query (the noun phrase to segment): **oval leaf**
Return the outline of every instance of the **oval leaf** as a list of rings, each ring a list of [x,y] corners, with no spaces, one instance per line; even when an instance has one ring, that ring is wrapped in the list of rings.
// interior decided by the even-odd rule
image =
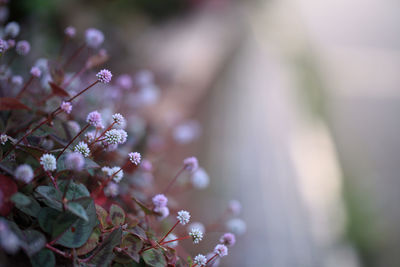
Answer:
[[[118,205],[114,204],[112,204],[110,208],[109,215],[113,225],[116,226],[124,224],[125,220],[125,213],[123,209]]]
[[[31,256],[30,260],[33,267],[54,267],[56,262],[55,261],[55,257],[53,252],[47,249],[42,249],[42,250],[32,256]]]
[[[0,111],[9,110],[17,110],[19,109],[30,110],[30,108],[22,103],[17,98],[3,97],[1,98],[0,99]]]
[[[89,219],[84,208],[79,203],[73,202],[69,202],[67,205],[67,209],[72,213],[82,219],[86,221],[87,223],[89,220]]]

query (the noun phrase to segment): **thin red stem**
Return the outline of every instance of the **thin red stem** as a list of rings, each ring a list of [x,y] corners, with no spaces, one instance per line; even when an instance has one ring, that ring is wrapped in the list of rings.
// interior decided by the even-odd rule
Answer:
[[[187,236],[183,237],[171,240],[165,241],[161,243],[160,244],[160,245],[164,245],[172,242],[183,240],[191,238],[191,236]]]
[[[95,85],[100,81],[97,80],[91,84],[86,88],[71,98],[67,100],[67,102],[71,102],[76,98],[82,94]]]
[[[68,67],[71,62],[79,55],[86,46],[86,44],[82,44],[79,48],[75,50],[75,51],[66,62],[63,67],[64,67],[64,69]]]
[[[14,144],[12,148],[6,153],[5,153],[0,161],[0,162],[4,159],[5,159],[8,154],[13,151],[20,142],[25,138],[41,127],[41,126],[50,121],[54,117],[62,111],[60,107],[59,107],[53,111],[49,116],[48,118],[44,120],[44,121],[34,128],[26,133],[23,137],[18,140],[16,144]],[[98,83],[98,80],[96,80],[96,81],[68,100],[67,101],[67,102],[71,102],[76,98]]]
[[[219,255],[217,254],[214,255],[214,256],[209,259],[206,263],[206,265],[213,260]],[[192,267],[194,267],[193,265]]]
[[[125,163],[119,170],[109,177],[106,181],[102,182],[98,189],[94,190],[93,197],[94,199],[95,197],[100,192],[102,191],[105,186],[107,186],[110,181],[124,168],[129,164],[129,161]]]
[[[179,219],[174,225],[164,236],[158,243],[162,243],[166,237],[170,234],[179,223]]]
[[[85,65],[80,71],[75,73],[67,82],[65,82],[63,86],[65,90],[68,86],[69,86],[71,82],[84,73],[87,69],[87,68]]]
[[[184,168],[182,167],[172,180],[170,182],[166,188],[164,189],[163,193],[165,194],[170,190],[172,186],[176,181],[180,175],[184,170]]]
[[[59,62],[63,53],[65,47],[67,43],[67,41],[70,39],[66,36],[64,36],[60,49],[57,59],[57,62]]]
[[[31,76],[28,80],[24,85],[23,87],[17,95],[16,97],[17,99],[21,98],[22,95],[26,90],[32,82],[34,78],[35,77],[31,75]]]
[[[71,144],[90,126],[90,124],[88,124],[83,128],[82,128],[80,132],[68,143],[57,157],[56,159],[58,160],[60,157]]]
[[[49,244],[46,244],[46,248],[47,248],[56,253],[66,258],[71,258],[71,254],[65,252],[58,249],[54,247]]]
[[[91,146],[93,145],[98,141],[99,141],[100,138],[108,131],[114,126],[115,122],[114,122],[105,130],[93,141],[89,144],[89,147],[93,147]]]

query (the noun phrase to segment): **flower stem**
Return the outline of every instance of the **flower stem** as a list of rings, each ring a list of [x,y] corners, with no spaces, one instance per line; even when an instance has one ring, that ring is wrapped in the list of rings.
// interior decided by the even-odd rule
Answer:
[[[162,245],[163,245],[177,241],[183,240],[191,238],[191,236],[187,235],[189,236],[182,237],[175,239],[167,241],[165,241],[159,244]]]
[[[72,82],[74,80],[81,75],[87,70],[87,68],[85,65],[80,71],[75,73],[70,79],[63,84],[64,89],[66,89]]]
[[[50,121],[58,114],[62,112],[62,111],[60,107],[59,107],[53,111],[48,117],[48,118],[43,121],[38,125],[34,128],[26,133],[22,138],[20,138],[8,152],[4,154],[0,162],[5,159],[8,154],[13,151],[20,142],[28,136],[34,132],[41,127],[41,126]],[[97,80],[91,84],[80,92],[68,100],[67,101],[67,102],[71,102],[76,98],[98,83],[98,80]]]
[[[206,265],[213,260],[218,256],[217,252],[214,256],[209,259],[206,263]]]
[[[80,132],[68,143],[57,157],[56,159],[58,160],[60,157],[65,151],[76,139],[79,136],[91,125],[89,124],[88,124],[83,128],[82,128]]]
[[[93,141],[89,144],[89,148],[93,147],[91,146],[93,145],[98,141],[99,141],[100,138],[108,131],[114,126],[115,122],[114,122],[105,130]]]
[[[27,82],[25,83],[23,87],[17,95],[16,97],[17,99],[21,98],[22,95],[26,90],[32,82],[34,78],[32,75],[31,75]]]
[[[92,87],[98,83],[98,80],[97,80],[91,84],[80,92],[71,98],[66,101],[67,102],[71,102],[76,98],[85,92]]]
[[[74,52],[69,58],[63,66],[64,69],[68,67],[71,62],[79,55],[86,46],[86,44],[82,44],[79,48],[77,48]]]
[[[170,182],[166,188],[164,189],[163,193],[165,194],[170,190],[172,186],[176,181],[180,175],[184,170],[184,167],[182,167],[175,176]]]
[[[174,229],[179,223],[179,220],[177,220],[177,221],[174,225],[164,236],[158,243],[159,243],[161,244],[164,240]]]
[[[46,244],[46,248],[47,248],[52,251],[66,258],[71,258],[71,254],[68,253],[60,250],[54,247],[49,244]]]

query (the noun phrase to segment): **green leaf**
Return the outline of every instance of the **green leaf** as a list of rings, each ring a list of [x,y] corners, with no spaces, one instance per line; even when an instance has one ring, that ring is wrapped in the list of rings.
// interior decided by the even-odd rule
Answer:
[[[146,264],[153,267],[163,267],[167,266],[167,263],[162,251],[159,249],[150,249],[142,253],[142,257]]]
[[[18,192],[12,196],[11,199],[15,204],[16,207],[23,212],[33,217],[37,217],[38,213],[39,213],[41,208],[39,204],[34,198],[30,197],[27,196],[19,192]]]
[[[11,198],[12,201],[17,205],[17,204],[21,206],[28,206],[31,202],[31,200],[25,195],[19,192],[16,192]]]
[[[67,180],[63,180],[58,183],[58,184],[60,191],[63,192],[65,191],[66,187],[68,187],[68,190],[66,194],[66,198],[67,200],[71,200],[84,197],[88,197],[91,195],[90,194],[86,187],[82,184],[78,184],[72,181]]]
[[[89,219],[84,208],[79,203],[75,202],[70,202],[67,204],[67,208],[70,212],[88,222],[89,220]]]
[[[127,250],[123,252],[119,252],[115,254],[117,255],[114,260],[114,261],[122,263],[127,263],[133,260],[139,263],[140,259],[139,251],[142,249],[143,245],[143,241],[139,238],[137,236],[130,234],[128,234],[123,237],[122,242],[120,246],[122,248],[127,248]]]
[[[46,208],[42,208],[38,215],[38,221],[41,228],[47,233],[51,234],[53,238],[57,237],[67,230],[73,223],[77,221],[76,216],[67,213],[63,213],[48,207],[44,207]]]
[[[42,201],[48,206],[58,210],[62,210],[62,205],[61,200],[62,196],[60,192],[53,187],[51,186],[39,186],[36,188],[36,192],[38,196],[38,199]]]
[[[97,227],[92,233],[91,235],[85,244],[77,249],[76,250],[77,255],[82,256],[80,255],[84,255],[90,252],[96,248],[99,242],[100,232],[100,231]]]
[[[147,235],[144,229],[139,226],[136,226],[132,228],[129,231],[130,233],[135,235],[143,240],[146,240],[147,239]]]
[[[113,225],[116,226],[124,224],[125,220],[125,216],[126,216],[124,211],[119,205],[113,204],[112,204],[110,208],[109,215],[111,219]]]
[[[54,253],[51,251],[47,249],[42,249],[37,253],[31,256],[30,259],[31,263],[33,267],[54,267],[56,262],[55,259]]]
[[[89,261],[89,263],[100,267],[104,266],[108,266],[111,262],[114,256],[113,251],[114,247],[115,247],[120,244],[122,235],[122,231],[120,227],[109,234],[95,251],[93,254],[93,258]]]
[[[29,257],[40,251],[44,247],[46,243],[46,239],[44,235],[41,233],[35,230],[25,230],[23,232],[25,239],[24,237],[24,242],[22,243],[22,247]]]
[[[109,228],[107,227],[111,226],[107,221],[108,213],[104,208],[99,205],[95,204],[96,212],[98,219],[99,220],[102,227],[105,228]]]
[[[89,198],[85,198],[76,201],[84,207],[89,220],[87,221],[80,218],[75,221],[65,232],[58,240],[56,243],[64,246],[70,248],[77,248],[82,246],[86,243],[90,236],[94,228],[98,223],[95,206],[93,200]]]
[[[86,187],[82,184],[77,184],[72,181],[68,180],[63,180],[58,182],[59,190],[56,189],[52,186],[40,186],[36,188],[36,192],[40,200],[44,202],[47,206],[51,207],[60,211],[62,210],[62,196],[63,196],[61,192],[67,191],[65,195],[65,198],[70,201],[90,196],[90,194]]]

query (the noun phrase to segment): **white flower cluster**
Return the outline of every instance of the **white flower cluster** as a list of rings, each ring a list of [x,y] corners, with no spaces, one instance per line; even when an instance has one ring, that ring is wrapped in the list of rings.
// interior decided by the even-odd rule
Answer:
[[[106,175],[110,177],[114,175],[113,180],[117,183],[119,183],[122,179],[124,175],[123,170],[120,170],[121,168],[117,166],[113,167],[110,167],[106,166],[101,168],[102,172],[106,174]]]
[[[203,238],[203,233],[200,229],[196,228],[193,228],[189,233],[190,236],[192,237],[193,241],[194,244],[198,244]]]
[[[90,150],[88,146],[85,142],[82,141],[78,143],[74,148],[74,152],[76,152],[81,153],[84,157],[88,157],[90,154]]]
[[[180,223],[180,224],[184,225],[188,223],[189,223],[190,219],[190,217],[191,217],[189,212],[184,210],[182,210],[178,212],[177,218]]]

